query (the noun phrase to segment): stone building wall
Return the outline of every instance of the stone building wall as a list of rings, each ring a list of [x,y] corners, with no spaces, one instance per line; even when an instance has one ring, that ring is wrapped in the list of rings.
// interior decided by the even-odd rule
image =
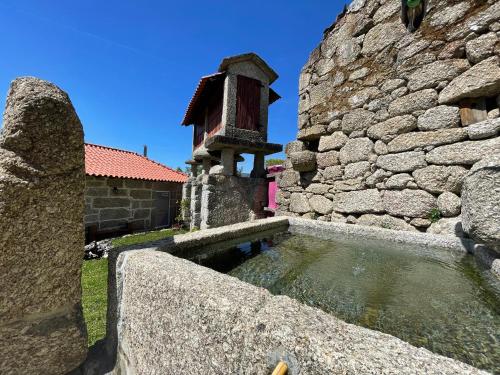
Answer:
[[[500,2],[489,0],[439,0],[431,2],[421,27],[414,33],[409,33],[400,20],[401,0],[356,0],[350,6],[348,12],[326,31],[322,42],[311,54],[301,73],[299,87],[299,129],[297,140],[287,146],[286,169],[280,178],[277,198],[281,214],[399,229],[439,232],[447,227],[457,231],[461,205],[462,180],[474,163],[500,149],[499,129],[500,81],[499,53],[500,17]]]
[[[155,208],[154,191],[170,191],[170,226],[178,214],[180,200],[182,196],[182,184],[178,183],[116,178],[90,176],[86,175],[85,202],[85,227],[97,226],[98,231],[110,232],[117,230],[128,228],[132,230],[146,230],[155,228],[154,212]]]
[[[267,204],[267,183],[265,179],[233,176],[211,175],[202,176],[203,182],[201,193],[200,222],[201,229],[205,229],[254,220],[265,217],[264,208]]]

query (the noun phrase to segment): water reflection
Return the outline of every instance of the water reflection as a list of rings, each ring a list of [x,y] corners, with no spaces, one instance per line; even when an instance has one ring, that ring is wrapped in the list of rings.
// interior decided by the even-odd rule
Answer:
[[[284,294],[331,313],[348,322],[389,333],[413,344],[500,374],[500,282],[486,275],[471,256],[437,249],[423,249],[419,247],[374,241],[331,241],[300,235],[280,234],[258,241],[250,241],[234,247],[203,263],[204,265],[237,277],[252,284],[266,288],[275,294]]]

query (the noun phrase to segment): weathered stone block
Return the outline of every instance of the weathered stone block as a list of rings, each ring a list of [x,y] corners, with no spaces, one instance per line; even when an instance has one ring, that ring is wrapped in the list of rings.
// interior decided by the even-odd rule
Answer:
[[[339,159],[341,164],[345,164],[369,160],[370,155],[373,153],[374,143],[368,138],[356,138],[352,139],[349,139],[340,151],[339,155]]]
[[[133,219],[149,219],[151,216],[151,210],[149,209],[135,209],[133,213]]]
[[[285,148],[285,152],[287,156],[290,156],[290,154],[296,152],[305,151],[306,149],[305,145],[303,142],[299,141],[292,141],[287,144]]]
[[[316,125],[306,128],[300,130],[297,136],[298,139],[302,141],[306,141],[317,140],[321,138],[321,136],[326,135],[328,134],[327,127],[327,125]]]
[[[373,226],[382,228],[386,229],[397,230],[411,231],[415,232],[417,229],[411,225],[407,223],[402,219],[397,218],[387,215],[382,215],[364,214],[358,218],[356,224],[367,226]]]
[[[316,167],[316,154],[311,151],[300,151],[298,152],[292,152],[289,156],[291,162],[294,170],[301,172],[313,171]]]
[[[500,133],[500,118],[496,118],[480,122],[467,126],[466,130],[468,135],[470,139],[474,140],[488,138],[496,136]]]
[[[362,161],[360,162],[353,163],[345,165],[344,174],[344,178],[349,179],[357,178],[358,177],[362,177],[371,170],[370,169],[371,164],[367,161]]]
[[[385,211],[381,196],[377,189],[368,189],[359,191],[343,192],[335,194],[333,201],[333,210],[337,212],[350,214],[357,213],[382,213]]]
[[[281,188],[286,188],[298,185],[299,179],[300,181],[300,176],[298,172],[291,170],[286,170],[282,172],[278,178],[278,186]]]
[[[399,20],[391,23],[381,23],[372,28],[366,35],[364,41],[362,51],[363,55],[370,55],[374,54],[395,43],[405,34],[405,28]]]
[[[383,196],[383,202],[385,209],[390,215],[394,216],[415,218],[416,217],[427,218],[433,209],[437,208],[436,198],[431,194],[422,190],[414,190],[406,189],[401,191],[395,190],[386,190]]]
[[[422,148],[428,146],[436,146],[463,141],[468,138],[467,131],[463,128],[455,128],[451,129],[442,129],[434,131],[424,132],[415,132],[404,134],[398,136],[388,144],[388,151],[393,153],[398,152],[413,150],[416,148]]]
[[[386,142],[391,140],[400,134],[407,133],[417,128],[417,122],[414,116],[410,115],[403,116],[398,116],[377,124],[370,127],[367,132],[368,137],[376,139],[382,140]]]
[[[439,96],[439,103],[454,103],[464,98],[486,97],[500,94],[500,69],[498,56],[493,56],[475,65],[467,71],[456,78],[446,87],[442,91]]]
[[[447,236],[456,237],[464,237],[464,234],[460,217],[456,217],[452,218],[443,218],[434,223],[433,222],[427,230],[427,233],[436,234]]]
[[[397,116],[401,115],[410,114],[416,111],[425,110],[436,106],[438,102],[438,97],[437,92],[433,89],[425,89],[427,90],[418,91],[396,99],[389,105],[389,113],[393,116]]]
[[[393,189],[400,190],[405,189],[410,181],[413,181],[413,177],[406,173],[401,173],[391,176],[385,183],[385,185],[387,189]]]
[[[408,87],[411,91],[415,91],[424,89],[437,87],[440,82],[446,81],[450,81],[471,67],[469,63],[466,59],[456,59],[454,60],[439,60],[424,66],[418,69],[409,76]]]
[[[7,374],[66,374],[80,365],[87,355],[87,336],[81,308],[81,270],[84,252],[84,191],[85,185],[83,131],[82,126],[67,94],[51,83],[34,78],[19,78],[12,82],[8,95],[0,141],[0,262],[0,372]]]
[[[426,161],[431,164],[446,165],[471,165],[488,155],[497,152],[500,148],[500,137],[481,141],[467,141],[450,145],[440,146],[430,151],[426,156]]]
[[[338,166],[333,166],[325,168],[324,173],[323,171],[323,176],[326,181],[334,181],[342,178],[343,173],[342,169],[340,165],[336,165]]]
[[[430,109],[426,111],[423,115],[419,116],[418,121],[418,128],[423,131],[438,130],[438,129],[453,128],[460,126],[460,116],[458,107],[452,106],[441,105]]]
[[[324,152],[316,154],[316,158],[317,164],[319,168],[324,168],[339,164],[339,152],[337,151],[327,151],[329,152]]]
[[[474,165],[466,177],[462,190],[462,222],[464,230],[470,236],[477,242],[485,244],[500,253],[500,154],[500,149],[497,153],[487,156],[479,162]]]
[[[366,178],[366,184],[371,187],[373,187],[377,184],[384,181],[386,179],[391,176],[392,176],[393,173],[382,169],[377,169],[373,174]]]
[[[150,190],[143,189],[139,190],[130,190],[130,192],[129,194],[131,198],[138,199],[151,199],[152,197],[152,191]]]
[[[357,109],[352,111],[345,114],[342,120],[342,131],[347,134],[351,133],[358,130],[363,130],[368,128],[375,123],[375,114],[369,111],[362,109]]]
[[[113,208],[109,209],[108,208],[104,209],[101,209],[99,215],[100,216],[100,220],[111,220],[122,219],[126,219],[130,217],[130,212],[128,209],[120,208]]]
[[[425,160],[425,153],[420,151],[412,151],[403,153],[382,155],[378,156],[376,164],[378,167],[394,172],[407,172],[416,170],[416,169],[425,167],[427,164]]]
[[[317,183],[313,183],[308,186],[307,185],[306,191],[311,193],[323,195],[327,193],[331,187],[330,185],[323,184]]]
[[[494,55],[495,51],[495,46],[499,40],[495,32],[489,32],[491,33],[484,34],[475,39],[468,41],[465,46],[467,57],[471,63],[476,64],[485,59],[489,57]]]
[[[300,213],[306,213],[312,210],[310,206],[307,198],[304,194],[300,193],[292,193],[290,199],[290,206],[289,208],[291,212]]]
[[[124,180],[124,186],[127,188],[136,189],[140,189],[144,188],[144,181],[142,180],[131,179],[128,179]]]
[[[109,188],[107,187],[90,187],[85,189],[85,196],[92,197],[107,197],[108,195]]]
[[[346,179],[335,181],[334,180],[333,187],[333,191],[350,191],[361,190],[365,188],[365,184],[364,183],[363,178],[359,177],[358,178]]]
[[[468,173],[465,168],[458,166],[437,166],[433,165],[413,172],[413,176],[419,188],[434,193],[441,193],[447,191],[456,193],[460,193],[464,177]]]
[[[356,94],[352,96],[348,99],[348,103],[350,104],[351,108],[358,108],[363,107],[370,102],[370,103],[375,99],[380,98],[381,94],[379,89],[375,87],[368,87],[356,92]],[[374,105],[371,106],[375,107]]]
[[[338,131],[333,133],[333,134],[329,136],[325,136],[321,137],[319,144],[318,151],[321,152],[333,150],[338,150],[343,147],[349,138],[341,131]]]
[[[321,195],[313,195],[309,200],[309,204],[312,209],[316,212],[320,214],[324,215],[328,214],[332,212],[332,208],[333,206],[332,201]]]
[[[102,197],[96,197],[98,198],[94,198],[93,205],[94,208],[112,208],[121,207],[128,208],[130,205],[130,201],[128,198]]]
[[[437,201],[438,208],[441,214],[445,217],[454,217],[460,215],[461,203],[460,197],[451,192],[445,192],[440,194]]]
[[[406,82],[405,80],[400,78],[395,78],[397,79],[391,79],[384,81],[384,83],[380,87],[383,92],[390,93],[399,88],[406,86]]]

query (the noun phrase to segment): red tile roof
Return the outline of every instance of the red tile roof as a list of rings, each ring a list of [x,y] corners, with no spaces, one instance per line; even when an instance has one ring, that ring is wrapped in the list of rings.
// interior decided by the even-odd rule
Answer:
[[[183,173],[176,171],[166,166],[151,160],[137,153],[93,144],[85,144],[85,167],[87,175],[98,176],[147,180],[175,182],[183,183],[187,181],[187,175]]]

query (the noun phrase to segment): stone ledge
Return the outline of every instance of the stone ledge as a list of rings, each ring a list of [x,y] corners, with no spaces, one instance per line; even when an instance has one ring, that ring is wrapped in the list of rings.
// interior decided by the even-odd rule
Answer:
[[[150,373],[169,373],[174,369],[177,374],[206,373],[270,373],[280,358],[287,362],[290,374],[359,373],[413,374],[421,372],[447,374],[479,374],[486,373],[460,362],[434,354],[425,349],[415,347],[392,336],[346,323],[318,309],[306,306],[285,296],[273,296],[268,291],[164,253],[145,250],[122,254],[121,270],[122,282],[119,327],[120,348],[117,371],[140,373],[147,367]],[[144,319],[144,316],[156,316],[158,319]]]
[[[452,250],[462,252],[473,252],[474,248],[474,243],[472,240],[463,238],[437,235],[426,233],[402,231],[381,228],[330,222],[323,222],[319,221],[293,217],[288,217],[290,225],[289,232],[317,236],[328,239],[333,239],[339,235],[349,238],[357,238],[381,240],[389,241],[404,244],[412,244],[422,246],[426,248],[438,247],[444,249]]]
[[[216,135],[206,139],[204,145],[209,150],[218,150],[225,147],[237,149],[239,153],[249,153],[262,152],[266,154],[271,154],[281,152],[283,148],[281,144],[276,144],[249,140],[230,137],[220,135]]]

